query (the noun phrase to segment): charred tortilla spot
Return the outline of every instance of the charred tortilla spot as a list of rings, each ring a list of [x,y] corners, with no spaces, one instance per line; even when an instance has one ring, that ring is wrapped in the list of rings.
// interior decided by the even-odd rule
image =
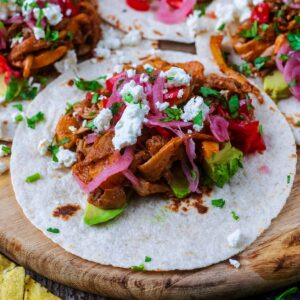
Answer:
[[[65,205],[59,206],[54,209],[53,213],[53,217],[60,218],[64,220],[65,221],[67,221],[72,217],[81,209],[80,205],[76,204],[67,204]]]

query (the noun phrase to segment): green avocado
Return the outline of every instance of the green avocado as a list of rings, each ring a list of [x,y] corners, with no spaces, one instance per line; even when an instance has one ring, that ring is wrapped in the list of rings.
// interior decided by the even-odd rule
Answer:
[[[189,195],[190,194],[189,185],[189,184],[184,174],[180,165],[179,164],[174,166],[171,170],[172,176],[168,183],[169,183],[170,186],[173,192],[177,198],[182,199]]]
[[[272,74],[268,75],[264,78],[263,87],[264,91],[275,101],[273,102],[278,102],[278,100],[284,99],[289,97],[291,94],[287,83],[286,83],[282,74],[279,70],[275,70]]]
[[[104,223],[115,218],[121,214],[125,209],[126,205],[124,207],[117,209],[105,210],[97,207],[89,203],[88,203],[85,211],[84,218],[84,223],[88,225],[95,225],[100,223]]]
[[[210,158],[204,160],[204,167],[205,171],[210,178],[218,187],[222,187],[237,173],[238,169],[242,167],[242,163],[243,153],[239,150],[233,147],[230,143],[226,143],[225,147],[221,151],[214,155]]]

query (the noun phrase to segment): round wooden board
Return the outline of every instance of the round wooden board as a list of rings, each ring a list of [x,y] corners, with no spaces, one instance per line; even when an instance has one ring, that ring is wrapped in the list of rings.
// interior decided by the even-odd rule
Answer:
[[[191,271],[181,272],[135,272],[130,270],[101,265],[87,261],[68,253],[60,247],[49,240],[27,220],[15,199],[10,180],[9,172],[0,178],[0,251],[18,263],[37,272],[55,281],[89,292],[120,299],[184,299],[192,298],[203,299],[221,299],[235,298],[277,288],[300,280],[300,175],[295,181],[293,191],[279,217],[274,220],[270,228],[248,249],[236,257],[241,263],[241,269],[235,269],[227,261],[207,268]],[[298,165],[298,175],[300,171],[300,159]]]

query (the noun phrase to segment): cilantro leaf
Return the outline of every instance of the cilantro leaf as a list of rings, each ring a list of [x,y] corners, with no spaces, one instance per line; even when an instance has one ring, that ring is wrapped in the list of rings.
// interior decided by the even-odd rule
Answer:
[[[287,36],[289,43],[292,49],[292,50],[297,51],[299,51],[300,49],[300,32],[298,33],[288,33]]]
[[[205,86],[200,88],[200,93],[205,97],[213,96],[214,97],[218,98],[222,98],[222,96],[220,92],[214,89],[207,87],[206,88]]]
[[[257,70],[259,70],[263,68],[266,63],[270,58],[270,56],[261,56],[263,57],[259,57],[254,60],[254,64]]]
[[[213,206],[220,208],[223,208],[225,204],[225,200],[223,199],[213,199],[211,202]]]
[[[44,120],[45,118],[44,119],[44,114],[42,112],[38,112],[38,113],[30,118],[27,118],[27,124],[29,128],[34,129],[35,129],[37,123],[38,123]]]
[[[256,38],[258,34],[258,23],[259,22],[255,21],[250,29],[247,29],[243,30],[240,32],[239,33],[240,36],[246,38]]]
[[[76,87],[80,90],[85,91],[92,91],[94,92],[103,88],[101,84],[95,80],[87,81],[89,80],[80,79],[76,79],[75,82]]]
[[[239,108],[239,99],[237,95],[233,95],[233,97],[232,95],[229,101],[229,109],[231,114],[236,114],[234,113],[238,112]]]

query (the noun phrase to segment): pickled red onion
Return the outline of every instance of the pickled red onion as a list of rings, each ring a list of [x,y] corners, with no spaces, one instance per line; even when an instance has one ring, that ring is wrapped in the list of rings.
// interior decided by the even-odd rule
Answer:
[[[208,115],[207,118],[210,124],[210,128],[212,133],[217,140],[217,141],[221,142],[228,141],[229,139],[229,134],[228,130],[229,122],[222,117],[217,115]]]
[[[79,185],[82,190],[87,193],[93,192],[96,189],[104,182],[110,177],[116,174],[121,173],[124,171],[126,171],[129,167],[133,160],[133,148],[131,147],[127,147],[124,152],[125,153],[121,156],[118,151],[114,154],[120,158],[115,162],[110,165],[106,166],[92,181],[87,184],[81,181],[78,177],[74,175],[75,179]]]
[[[162,22],[166,24],[174,24],[184,22],[189,13],[192,11],[197,1],[195,0],[183,0],[182,4],[181,4],[180,8],[176,9],[174,9],[169,5],[167,0],[161,0],[159,6],[159,8],[155,15],[157,20]]]
[[[297,9],[300,9],[300,3],[290,3],[290,0],[284,0],[282,1],[286,4],[290,6],[289,7]]]
[[[153,93],[151,98],[150,96],[149,102],[150,108],[152,112],[158,115],[162,115],[161,113],[156,106],[156,102],[162,103],[164,99],[163,98],[163,92],[164,88],[165,78],[163,77],[158,76],[154,83],[153,88]]]
[[[130,181],[133,186],[139,186],[140,183],[139,180],[130,169],[127,170],[122,172],[123,175]]]
[[[93,144],[95,142],[97,135],[97,133],[91,133],[87,135],[86,139],[86,143],[89,144]]]

